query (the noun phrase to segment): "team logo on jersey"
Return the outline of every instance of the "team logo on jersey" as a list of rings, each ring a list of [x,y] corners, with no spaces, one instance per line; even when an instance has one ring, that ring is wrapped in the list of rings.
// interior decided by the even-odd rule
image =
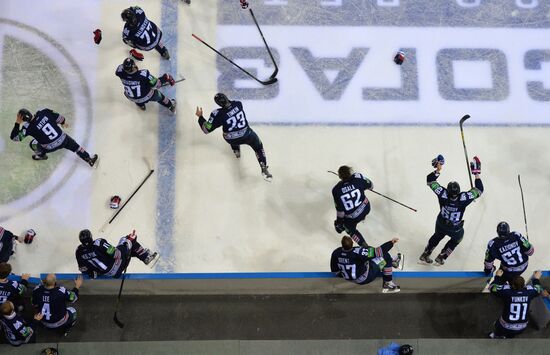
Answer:
[[[90,90],[82,72],[76,61],[62,45],[43,32],[33,27],[14,20],[0,18],[0,112],[3,118],[1,122],[0,151],[0,180],[2,184],[0,191],[0,222],[37,206],[52,197],[74,172],[77,164],[83,164],[75,155],[60,151],[50,154],[48,161],[36,162],[31,159],[32,152],[28,146],[33,137],[26,137],[22,144],[9,141],[9,135],[19,109],[24,107],[33,112],[46,107],[60,113],[69,119],[71,126],[66,131],[79,143],[86,146],[91,125],[91,101]]]

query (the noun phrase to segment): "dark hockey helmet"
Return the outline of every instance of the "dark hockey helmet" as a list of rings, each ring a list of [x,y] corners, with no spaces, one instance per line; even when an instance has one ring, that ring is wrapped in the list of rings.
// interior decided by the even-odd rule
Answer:
[[[123,68],[124,71],[131,74],[132,73],[133,73],[138,69],[137,66],[132,58],[126,58],[122,64]]]
[[[21,115],[24,122],[29,122],[33,119],[34,115],[27,109],[26,108],[22,108],[18,111],[18,115]]]
[[[122,20],[128,24],[130,26],[135,27],[137,24],[137,16],[133,8],[130,7],[122,11],[121,16]]]
[[[403,344],[405,345],[401,345],[399,349],[399,355],[409,355],[413,354],[414,350],[412,346],[408,344]]]
[[[93,240],[91,231],[87,229],[83,229],[85,230],[81,230],[79,234],[79,239],[82,244],[87,245],[93,243]]]
[[[457,181],[452,181],[448,183],[447,188],[448,193],[449,197],[453,199],[457,197],[460,193],[460,186]]]
[[[215,103],[219,105],[220,107],[224,108],[229,106],[230,105],[230,101],[225,94],[221,93],[217,93],[214,98]]]
[[[504,221],[503,221],[499,223],[498,224],[496,229],[498,236],[503,238],[508,236],[510,232],[510,228],[508,223]]]

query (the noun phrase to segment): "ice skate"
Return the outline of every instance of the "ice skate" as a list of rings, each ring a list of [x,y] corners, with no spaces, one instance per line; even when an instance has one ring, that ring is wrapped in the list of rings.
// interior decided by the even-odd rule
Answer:
[[[136,104],[140,110],[145,111],[146,111],[146,105],[144,104],[137,104],[136,102]]]
[[[190,5],[191,1],[192,0],[182,0],[183,2],[184,3],[188,5]]]
[[[177,104],[175,99],[171,99],[170,101],[171,105],[169,108],[170,111],[174,114],[176,114],[176,106]]]
[[[92,168],[97,167],[96,161],[97,162],[99,157],[98,156],[97,154],[94,154],[92,157],[88,158],[87,162]]]
[[[45,154],[39,155],[41,154],[34,154],[33,156],[32,154],[32,159],[36,161],[45,160],[49,159],[47,158],[49,157]]]
[[[148,250],[148,256],[143,260],[144,264],[150,267],[151,268],[153,268],[158,261],[160,257],[161,256],[157,253],[159,252],[152,252]]]
[[[400,292],[400,287],[397,285],[392,281],[388,281],[383,283],[383,288],[382,292],[385,293],[395,293]]]
[[[169,60],[170,59],[170,55],[167,48],[164,48],[166,49],[162,52],[161,56],[166,60]]]
[[[392,260],[392,267],[395,269],[403,270],[404,264],[404,257],[401,253],[397,253],[397,254],[396,258]]]
[[[272,178],[272,174],[268,171],[268,166],[264,165],[266,164],[261,163],[261,173],[263,177],[266,181],[271,182],[273,177]]]
[[[233,152],[236,158],[239,159],[241,157],[241,153],[240,148],[236,149],[233,149]]]
[[[440,254],[436,257],[435,261],[435,265],[437,266],[441,266],[445,264],[445,256],[444,254]]]
[[[430,257],[430,253],[426,252],[423,252],[419,258],[420,262],[420,264],[432,264],[433,262],[433,261]]]

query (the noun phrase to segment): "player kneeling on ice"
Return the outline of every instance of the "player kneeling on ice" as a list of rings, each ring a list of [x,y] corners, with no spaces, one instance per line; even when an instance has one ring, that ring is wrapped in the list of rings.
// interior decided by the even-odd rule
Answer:
[[[357,224],[365,219],[370,210],[370,203],[363,191],[373,189],[373,183],[367,178],[359,173],[354,173],[351,167],[347,166],[341,166],[338,170],[338,175],[341,181],[336,184],[332,189],[332,193],[337,215],[334,225],[336,232],[339,233],[346,231],[356,243],[363,247],[369,247],[362,235],[357,229]]]
[[[498,237],[492,239],[488,244],[485,256],[484,271],[487,277],[493,272],[495,268],[493,264],[495,259],[500,260],[500,268],[503,272],[501,279],[509,283],[517,276],[519,276],[528,268],[528,258],[533,255],[534,249],[528,240],[518,232],[511,232],[508,223],[503,221],[498,224],[496,229]]]
[[[237,159],[241,157],[240,145],[248,145],[254,150],[261,169],[262,176],[268,181],[272,181],[272,176],[268,170],[265,152],[261,141],[259,137],[250,127],[247,120],[241,101],[230,101],[224,93],[217,93],[214,98],[215,103],[221,107],[212,111],[208,120],[203,117],[203,111],[201,107],[197,107],[196,112],[198,119],[198,124],[206,135],[221,126],[223,133],[223,137],[231,147]]]
[[[145,51],[149,51],[155,49],[159,52],[164,59],[169,60],[170,56],[168,50],[162,43],[162,32],[155,23],[149,20],[142,9],[137,6],[126,8],[121,14],[121,18],[125,23],[123,30],[122,37],[124,42],[131,47],[140,49]]]
[[[79,239],[81,243],[76,250],[76,258],[80,271],[91,278],[95,278],[99,276],[107,276],[115,278],[119,278],[128,266],[132,257],[138,257],[143,263],[152,267],[158,260],[159,254],[142,247],[137,238],[135,231],[131,234],[121,238],[117,247],[111,246],[104,238],[92,239],[92,233],[86,229],[79,232]]]
[[[58,113],[46,108],[38,111],[33,115],[29,110],[23,108],[18,111],[15,124],[10,135],[11,140],[18,142],[23,140],[25,137],[30,136],[34,138],[30,143],[30,148],[36,153],[31,157],[35,160],[44,160],[48,159],[47,153],[56,151],[60,149],[64,148],[76,153],[79,157],[93,167],[98,158],[97,154],[92,156],[71,137],[62,130],[59,125],[66,127],[66,119]]]
[[[19,346],[31,342],[37,325],[37,321],[39,321],[44,317],[39,313],[34,316],[34,321],[30,324],[27,323],[21,314],[17,313],[13,303],[9,301],[3,301],[5,302],[0,304],[0,328],[3,328],[6,340],[13,346]]]
[[[56,274],[48,274],[44,280],[42,285],[37,286],[33,291],[32,296],[32,305],[44,316],[41,320],[42,325],[47,328],[59,330],[63,336],[66,336],[70,330],[76,324],[77,314],[75,307],[67,307],[67,303],[75,303],[78,299],[79,289],[84,281],[80,275],[75,281],[75,285],[71,291],[62,286],[57,286]]]
[[[377,277],[382,276],[383,280],[383,292],[387,293],[400,292],[400,287],[393,282],[393,268],[399,268],[402,259],[399,253],[397,259],[393,259],[389,253],[394,244],[398,242],[399,238],[394,238],[378,247],[353,247],[353,240],[348,236],[344,236],[341,241],[342,246],[334,250],[331,257],[331,271],[337,276],[360,285],[367,284],[375,280]]]
[[[117,67],[115,75],[120,78],[124,88],[124,93],[127,98],[138,106],[141,110],[146,111],[146,104],[150,101],[154,101],[167,108],[174,114],[176,111],[176,100],[166,98],[162,92],[156,89],[162,86],[169,85],[173,86],[176,82],[170,75],[165,73],[158,79],[155,77],[146,69],[139,70],[134,60],[130,58],[126,58],[122,64]]]
[[[532,285],[525,285],[525,280],[520,276],[514,277],[509,285],[505,285],[505,281],[503,277],[504,270],[498,270],[495,275],[495,278],[490,288],[490,292],[503,300],[503,305],[501,317],[494,323],[494,331],[488,335],[491,338],[513,338],[521,333],[528,327],[529,307],[532,300],[544,291],[540,283],[541,271],[534,272],[532,279]]]
[[[440,212],[436,218],[435,232],[429,240],[428,243],[420,257],[420,261],[430,264],[434,261],[429,257],[433,251],[445,236],[449,236],[450,240],[445,245],[440,253],[435,260],[436,264],[443,265],[447,259],[462,240],[464,233],[463,227],[464,223],[463,218],[466,207],[476,199],[480,197],[484,190],[483,184],[480,177],[481,163],[478,157],[473,158],[474,161],[470,163],[472,173],[475,177],[475,187],[466,192],[461,192],[459,184],[455,181],[448,182],[447,189],[440,185],[437,181],[444,162],[444,158],[441,154],[432,160],[432,165],[436,170],[427,175],[427,184],[433,191],[437,195],[440,207]]]

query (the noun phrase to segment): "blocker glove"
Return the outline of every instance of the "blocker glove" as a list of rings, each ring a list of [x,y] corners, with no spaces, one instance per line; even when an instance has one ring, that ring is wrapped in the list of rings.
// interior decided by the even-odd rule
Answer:
[[[440,163],[442,165],[444,165],[445,161],[444,157],[440,154],[435,158],[433,159],[431,163],[433,168],[437,167],[437,164]]]
[[[474,156],[472,162],[470,162],[471,173],[474,175],[479,175],[481,171],[481,164],[480,159],[476,156]]]

